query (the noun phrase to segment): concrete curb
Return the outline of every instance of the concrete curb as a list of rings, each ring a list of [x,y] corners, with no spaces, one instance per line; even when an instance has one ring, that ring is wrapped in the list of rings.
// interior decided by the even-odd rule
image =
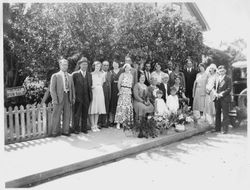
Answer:
[[[182,140],[207,131],[212,128],[208,126],[203,126],[202,128],[198,127],[186,132],[172,134],[170,135],[159,137],[148,142],[140,145],[115,152],[87,160],[68,165],[50,170],[27,176],[6,182],[5,184],[6,188],[11,188],[30,187],[53,179],[71,174],[80,170],[88,169],[93,167],[113,161],[119,159],[153,148],[160,146],[165,145]]]

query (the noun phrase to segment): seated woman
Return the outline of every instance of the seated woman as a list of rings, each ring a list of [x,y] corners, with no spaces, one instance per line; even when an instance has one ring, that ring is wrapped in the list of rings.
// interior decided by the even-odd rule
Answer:
[[[184,105],[188,105],[189,101],[189,97],[188,99],[185,95],[185,88],[181,85],[181,81],[180,77],[177,76],[175,79],[175,82],[173,86],[175,87],[177,92],[176,93],[178,97],[179,101],[179,105],[181,109],[182,107],[183,109]]]
[[[158,89],[159,91],[159,88],[157,86],[157,78],[153,77],[151,77],[150,82],[151,85],[148,87],[149,99],[151,103],[152,104],[154,105],[156,97],[156,93]]]
[[[134,89],[133,87],[134,103],[133,101],[134,110],[136,114],[136,119],[140,121],[141,121],[142,117],[143,117],[147,114],[145,113],[152,113],[154,110],[154,108],[152,104],[150,103],[148,95],[148,90],[146,85],[144,84],[145,80],[145,75],[140,75],[139,80],[139,82],[135,84]]]

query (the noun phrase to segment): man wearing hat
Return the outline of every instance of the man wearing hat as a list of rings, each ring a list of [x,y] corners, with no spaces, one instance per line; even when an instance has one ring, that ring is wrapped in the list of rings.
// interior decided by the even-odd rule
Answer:
[[[75,88],[75,93],[76,99],[75,104],[73,110],[73,131],[75,134],[79,134],[80,132],[87,133],[87,122],[89,105],[91,101],[92,97],[92,88],[91,90],[92,84],[92,79],[91,74],[87,71],[88,65],[88,61],[86,57],[82,57],[77,63],[80,67],[80,69],[72,74],[74,84]],[[81,121],[81,126],[80,123],[80,119]]]
[[[52,136],[58,136],[60,133],[60,120],[62,112],[63,112],[63,122],[62,135],[70,136],[69,126],[70,122],[71,112],[71,104],[74,104],[75,100],[75,94],[73,81],[71,75],[67,72],[68,68],[68,60],[62,58],[61,57],[59,61],[60,71],[52,75],[50,85],[50,91],[52,99],[53,108],[52,119]]]
[[[226,70],[224,66],[222,65],[218,67],[219,75],[219,76],[215,83],[215,98],[214,103],[215,101],[216,119],[216,124],[214,132],[219,132],[221,131],[221,127],[222,125],[222,131],[225,135],[228,131],[228,126],[230,122],[229,113],[230,100],[231,100],[230,94],[232,86],[231,85],[231,80],[226,74]],[[221,111],[222,109],[223,117],[223,121],[221,125],[221,121]]]

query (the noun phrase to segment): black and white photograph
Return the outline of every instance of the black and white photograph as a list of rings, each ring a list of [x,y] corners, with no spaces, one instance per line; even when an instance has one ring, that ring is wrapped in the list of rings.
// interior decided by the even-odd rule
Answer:
[[[245,190],[250,188],[249,174],[250,170],[248,128],[247,89],[248,45],[250,34],[250,0],[217,0],[177,1],[171,0],[121,1],[10,1],[4,0],[1,4],[1,76],[2,94],[1,119],[2,123],[1,180],[1,189],[19,188],[52,190],[57,189],[107,189],[111,190],[146,189],[186,189],[201,190],[232,189]]]

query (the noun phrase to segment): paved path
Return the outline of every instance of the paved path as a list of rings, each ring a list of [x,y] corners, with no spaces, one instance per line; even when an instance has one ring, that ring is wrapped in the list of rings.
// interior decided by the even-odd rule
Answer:
[[[231,130],[230,133],[225,135],[207,132],[207,133],[162,147],[156,148],[128,158],[90,170],[65,177],[36,186],[34,189],[106,189],[165,189],[197,189],[201,190],[208,189],[237,189],[242,190],[246,189],[247,177],[247,156],[247,135],[246,128],[242,127],[240,128]]]

